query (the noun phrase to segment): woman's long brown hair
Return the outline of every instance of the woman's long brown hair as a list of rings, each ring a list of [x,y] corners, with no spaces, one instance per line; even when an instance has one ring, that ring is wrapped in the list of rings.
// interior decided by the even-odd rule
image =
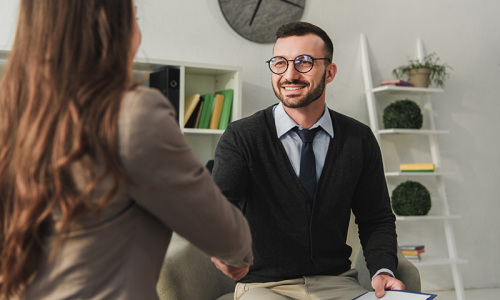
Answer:
[[[112,200],[118,189],[119,181],[126,177],[118,159],[117,132],[117,123],[121,99],[130,84],[130,54],[133,18],[132,1],[122,0],[42,0],[21,0],[16,34],[5,72],[0,83],[0,278],[0,298],[9,298],[22,292],[38,265],[37,257],[44,248],[42,241],[43,227],[55,212],[62,217],[54,225],[57,237],[63,236],[79,215],[86,211],[99,212]],[[112,176],[115,186],[96,203],[90,203],[88,195],[105,176]],[[80,169],[87,181],[83,188],[76,183],[74,169]],[[100,166],[101,172],[94,172],[96,166]]]

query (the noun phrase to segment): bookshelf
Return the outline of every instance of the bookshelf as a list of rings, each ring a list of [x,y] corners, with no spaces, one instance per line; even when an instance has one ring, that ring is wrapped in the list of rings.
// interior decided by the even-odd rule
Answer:
[[[237,66],[228,66],[164,60],[156,59],[136,58],[134,61],[133,72],[134,80],[140,84],[145,86],[149,86],[149,74],[166,67],[179,69],[178,103],[179,111],[178,118],[179,124],[184,124],[184,101],[185,97],[196,93],[203,94],[212,94],[220,90],[233,89],[233,100],[230,121],[236,120],[241,118],[241,91],[242,81],[241,76],[242,68]],[[216,129],[208,129],[186,128],[179,126],[191,148],[202,164],[205,164],[209,159],[213,159],[216,145],[224,130]],[[5,50],[0,50],[0,76],[8,57],[9,51]]]
[[[460,219],[460,216],[451,214],[443,178],[453,174],[442,169],[438,140],[438,136],[450,132],[446,130],[436,129],[435,119],[436,113],[433,109],[432,103],[437,100],[431,97],[443,93],[443,89],[431,88],[422,88],[391,86],[374,87],[372,77],[366,36],[361,33],[361,61],[370,125],[380,145],[384,161],[385,175],[390,189],[403,181],[414,178],[418,181],[424,181],[426,187],[430,187],[432,199],[432,208],[427,216],[397,216],[397,223],[406,222],[425,224],[432,222],[442,226],[447,248],[447,255],[443,256],[434,255],[434,253],[426,253],[422,260],[414,263],[418,268],[431,266],[438,267],[450,267],[456,294],[458,300],[465,300],[464,288],[460,271],[458,265],[468,262],[458,257],[453,226],[453,221]],[[419,104],[422,110],[424,124],[422,129],[380,129],[384,107],[396,100],[410,98]],[[435,172],[399,172],[399,163],[433,162],[435,166]],[[419,60],[424,57],[422,41],[417,40],[417,51]],[[405,233],[398,230],[398,237],[404,237]],[[422,241],[414,241],[416,245]]]
[[[241,74],[242,68],[235,66],[226,66],[162,60],[152,59],[137,58],[134,62],[134,78],[145,86],[149,86],[149,81],[148,74],[166,67],[175,68],[179,68],[179,115],[178,113],[179,124],[184,124],[184,101],[185,97],[195,94],[212,94],[220,90],[233,89],[233,100],[230,121],[236,120],[241,118],[241,89],[242,83]],[[220,137],[224,131],[219,129],[209,129],[187,128],[180,126],[191,148],[200,161],[204,164],[209,160],[213,159],[216,146]]]

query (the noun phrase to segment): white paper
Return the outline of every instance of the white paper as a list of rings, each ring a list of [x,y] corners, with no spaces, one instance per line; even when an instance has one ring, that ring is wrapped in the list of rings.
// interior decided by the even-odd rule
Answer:
[[[386,291],[384,296],[382,298],[378,298],[375,296],[375,292],[369,292],[365,294],[364,294],[360,297],[354,299],[358,300],[380,300],[378,299],[387,300],[421,300],[432,299],[433,295],[417,293],[400,291]]]

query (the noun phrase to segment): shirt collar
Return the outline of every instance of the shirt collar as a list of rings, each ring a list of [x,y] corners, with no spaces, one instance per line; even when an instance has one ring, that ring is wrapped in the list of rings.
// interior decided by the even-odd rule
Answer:
[[[295,127],[300,127],[286,112],[283,107],[281,102],[273,108],[274,115],[276,128],[278,138],[279,138]],[[325,103],[325,109],[323,114],[321,117],[311,128],[315,128],[319,126],[325,131],[333,138],[334,134],[332,121],[330,116],[328,108]]]

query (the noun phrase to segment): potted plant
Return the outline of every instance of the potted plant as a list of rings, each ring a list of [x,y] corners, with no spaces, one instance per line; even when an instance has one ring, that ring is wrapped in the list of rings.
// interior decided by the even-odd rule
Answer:
[[[414,129],[418,129],[422,128],[423,122],[423,116],[420,108],[418,104],[412,100],[408,99],[404,99],[402,100],[398,100],[392,103],[385,108],[383,112],[383,124],[385,129],[396,128]]]
[[[408,180],[398,185],[393,191],[391,197],[391,203],[394,213],[400,216],[419,216],[428,214],[432,206],[430,193],[425,186],[417,182]]]
[[[435,53],[431,53],[423,58],[422,60],[409,60],[408,64],[394,69],[393,74],[398,80],[405,76],[408,77],[409,82],[416,87],[428,87],[430,83],[443,88],[445,80],[449,77],[448,69],[452,68],[446,64],[439,64],[439,58]]]

